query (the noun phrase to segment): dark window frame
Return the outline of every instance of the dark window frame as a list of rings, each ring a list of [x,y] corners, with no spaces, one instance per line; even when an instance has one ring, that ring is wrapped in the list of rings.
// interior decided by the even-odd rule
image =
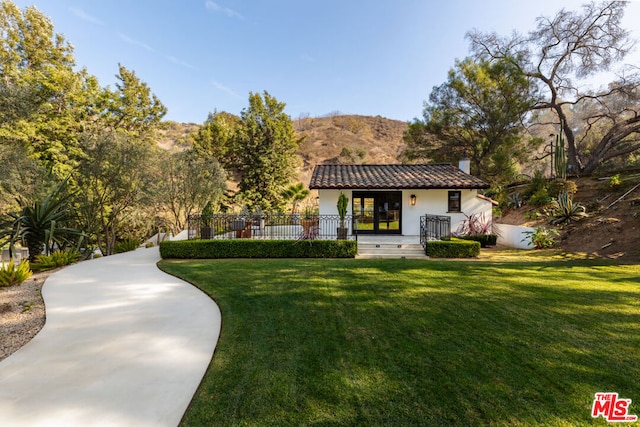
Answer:
[[[458,213],[462,212],[461,209],[461,203],[462,205],[461,197],[461,193],[463,193],[459,190],[455,190],[451,191],[448,191],[448,213]],[[457,200],[456,200],[452,198],[453,195],[457,195]],[[457,207],[456,205],[457,202]]]

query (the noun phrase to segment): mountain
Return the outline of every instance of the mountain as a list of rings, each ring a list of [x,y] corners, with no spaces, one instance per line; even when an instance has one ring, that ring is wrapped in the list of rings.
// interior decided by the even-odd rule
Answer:
[[[404,147],[402,136],[407,127],[407,122],[388,119],[379,116],[341,115],[335,114],[319,118],[303,117],[293,121],[298,137],[302,139],[299,152],[300,164],[298,170],[300,182],[308,185],[314,165],[326,163],[351,163],[390,164],[399,163],[398,158]],[[158,145],[166,150],[183,149],[189,146],[188,133],[196,132],[200,125],[189,123],[180,123],[167,121],[159,134]]]
[[[398,159],[405,145],[402,138],[404,132],[408,126],[407,122],[378,117],[354,115],[331,115],[325,117],[317,118],[305,117],[294,120],[294,126],[300,138],[304,138],[300,145],[300,157],[302,162],[299,172],[299,178],[301,182],[308,184],[314,165],[331,163],[390,164],[401,163]]]

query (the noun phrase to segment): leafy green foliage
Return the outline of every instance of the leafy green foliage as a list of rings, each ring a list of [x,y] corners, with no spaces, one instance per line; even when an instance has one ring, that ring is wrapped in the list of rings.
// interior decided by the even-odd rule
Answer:
[[[238,162],[234,149],[234,139],[242,124],[241,119],[237,116],[224,112],[216,112],[210,113],[207,119],[198,130],[196,133],[191,136],[193,143],[193,149],[195,150],[205,158],[215,159],[227,169],[231,169],[235,167]]]
[[[292,209],[291,213],[294,214],[297,212],[300,201],[301,202],[309,196],[310,192],[308,189],[306,189],[303,183],[299,183],[295,184],[292,184],[283,190],[281,194],[285,201],[288,201],[292,203]]]
[[[116,243],[114,247],[114,252],[115,254],[127,252],[136,250],[140,245],[140,241],[133,239],[128,239]]]
[[[81,258],[81,253],[73,249],[61,251],[54,251],[49,255],[45,255],[41,254],[36,256],[36,261],[30,265],[34,271],[44,271],[53,269],[75,263]]]
[[[509,60],[497,61],[476,60],[468,58],[462,61],[457,61],[454,68],[450,70],[447,82],[433,89],[424,111],[424,121],[411,123],[404,140],[411,139],[408,144],[408,152],[403,155],[407,158],[416,158],[419,153],[430,159],[438,161],[457,161],[465,150],[471,161],[471,172],[496,184],[507,183],[515,173],[515,163],[526,158],[529,144],[539,144],[538,140],[526,141],[521,135],[521,124],[525,114],[533,105],[532,88],[527,78]],[[433,134],[441,143],[434,143],[433,138],[423,136],[423,132]]]
[[[367,155],[367,151],[359,147],[354,149],[353,150],[347,147],[343,147],[338,157],[339,163],[344,164],[362,164]]]
[[[99,138],[82,141],[86,157],[79,164],[76,175],[76,180],[82,191],[76,199],[80,206],[79,215],[85,230],[91,237],[91,244],[96,243],[104,255],[112,255],[116,240],[121,237],[118,232],[132,217],[139,207],[151,202],[151,191],[154,187],[152,182],[154,177],[149,173],[150,165],[154,157],[154,147],[131,138],[122,133],[109,133]],[[137,235],[144,235],[146,230]]]
[[[548,229],[543,227],[539,227],[532,231],[525,231],[524,233],[526,237],[521,242],[526,242],[532,245],[534,249],[544,249],[552,247],[555,245],[555,240],[552,236],[556,236],[559,234],[557,230],[553,229]]]
[[[281,194],[281,189],[290,181],[295,172],[296,156],[299,143],[296,137],[291,118],[283,112],[285,105],[265,91],[263,95],[251,93],[249,97],[249,107],[243,110],[241,114],[241,125],[234,138],[234,153],[237,160],[236,167],[241,176],[240,185],[240,195],[245,205],[252,209],[259,208],[265,211],[275,211],[281,209],[284,204]]]
[[[119,72],[116,76],[118,80],[115,92],[105,88],[100,106],[102,131],[121,132],[125,133],[128,137],[140,139],[153,135],[167,111],[167,109],[150,89],[147,84],[139,79],[134,72],[119,64]]]
[[[6,287],[20,285],[32,275],[32,272],[28,261],[23,260],[16,266],[12,258],[7,264],[0,265],[0,287]]]
[[[475,235],[459,236],[459,238],[463,240],[468,240],[480,242],[481,248],[485,248],[489,246],[495,246],[497,243],[498,236],[494,234],[485,234],[483,235]]]
[[[57,177],[67,176],[72,169],[77,153],[77,137],[83,121],[81,117],[89,112],[96,81],[83,71],[74,72],[73,47],[59,34],[54,33],[52,21],[34,7],[28,7],[22,11],[11,1],[3,1],[0,5],[0,31],[3,36],[0,45],[0,103],[2,107],[0,117],[0,143],[11,144],[17,143],[27,147],[31,156],[39,160]]]
[[[617,187],[621,185],[622,181],[620,177],[620,174],[615,174],[609,178],[609,186],[612,187]]]
[[[226,258],[353,258],[357,253],[357,242],[348,240],[332,241],[319,240],[309,241],[279,240],[188,240],[186,241],[165,241],[160,243],[160,253],[163,258],[203,259]]]
[[[549,194],[558,194],[562,192],[566,192],[570,194],[575,194],[578,190],[576,182],[569,180],[554,180],[549,183],[547,188]]]
[[[551,203],[549,215],[550,217],[550,223],[556,225],[571,221],[577,222],[587,216],[586,209],[581,203],[574,202],[571,196],[567,191],[559,194],[557,199],[554,199]]]
[[[533,206],[544,206],[550,203],[552,200],[551,196],[550,196],[546,187],[540,188],[534,193],[530,196],[528,203]]]
[[[153,185],[154,191],[160,210],[166,212],[170,228],[175,234],[187,228],[188,216],[201,210],[208,202],[212,202],[211,213],[213,215],[213,205],[220,208],[224,199],[225,183],[227,175],[218,161],[192,149],[175,153],[163,153],[160,162],[161,167],[159,172],[161,179]]]
[[[428,256],[434,258],[466,258],[477,257],[480,253],[481,245],[479,241],[466,240],[452,239],[447,241],[441,240],[428,241],[426,244],[426,249],[425,251]]]

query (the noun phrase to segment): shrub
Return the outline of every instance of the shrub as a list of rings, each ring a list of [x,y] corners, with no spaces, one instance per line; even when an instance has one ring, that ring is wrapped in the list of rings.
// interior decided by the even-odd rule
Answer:
[[[487,219],[485,217],[484,212],[480,212],[469,215],[464,214],[466,218],[460,224],[454,234],[457,236],[476,235],[483,235],[490,234],[492,227],[492,222],[491,218]]]
[[[465,258],[476,257],[479,255],[481,246],[479,242],[467,240],[452,239],[448,241],[436,240],[427,242],[425,251],[428,256],[434,258]]]
[[[55,251],[48,255],[36,255],[36,262],[31,265],[32,269],[36,271],[44,271],[71,264],[77,262],[81,257],[80,251],[72,250],[65,251]]]
[[[498,236],[493,234],[486,234],[484,235],[473,235],[463,236],[459,237],[460,239],[479,242],[482,248],[489,246],[494,246],[497,244],[497,240]]]
[[[313,241],[279,240],[188,240],[184,241],[165,241],[160,243],[160,253],[162,258],[204,259],[227,258],[353,258],[357,253],[357,242],[346,240],[317,240]]]
[[[533,177],[524,192],[523,196],[525,200],[529,200],[537,193],[542,191],[546,192],[548,188],[548,181],[541,171],[536,171]]]
[[[527,236],[521,241],[531,243],[535,249],[543,249],[552,247],[555,245],[555,241],[552,236],[556,236],[559,234],[557,230],[553,229],[547,229],[543,227],[539,227],[532,231],[527,231],[523,233]]]
[[[552,201],[549,215],[550,217],[550,223],[555,225],[570,221],[578,221],[587,216],[585,207],[580,203],[573,202],[572,197],[566,192],[564,192],[559,194],[557,199]]]
[[[577,185],[574,181],[568,180],[556,180],[549,184],[548,191],[549,194],[558,194],[564,192],[571,194],[575,194],[577,191]]]
[[[609,178],[609,186],[612,187],[616,187],[621,185],[622,181],[620,175],[621,174],[617,174],[612,176]]]
[[[32,272],[30,268],[28,260],[23,260],[16,266],[12,259],[8,263],[0,267],[0,287],[5,287],[19,285],[32,276]]]
[[[134,239],[126,239],[126,240],[119,242],[116,243],[114,247],[114,254],[122,253],[135,250],[136,249],[140,246],[140,242],[138,240]]]
[[[543,206],[551,202],[552,198],[549,196],[548,191],[545,187],[539,189],[534,193],[531,196],[529,200],[529,204],[536,206]]]

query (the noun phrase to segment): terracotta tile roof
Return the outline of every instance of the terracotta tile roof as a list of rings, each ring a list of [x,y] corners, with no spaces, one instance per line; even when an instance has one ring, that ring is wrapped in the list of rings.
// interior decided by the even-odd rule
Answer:
[[[480,189],[490,187],[487,183],[462,171],[458,168],[450,164],[396,164],[392,165],[319,165],[314,168],[309,187],[311,189],[450,189]]]

